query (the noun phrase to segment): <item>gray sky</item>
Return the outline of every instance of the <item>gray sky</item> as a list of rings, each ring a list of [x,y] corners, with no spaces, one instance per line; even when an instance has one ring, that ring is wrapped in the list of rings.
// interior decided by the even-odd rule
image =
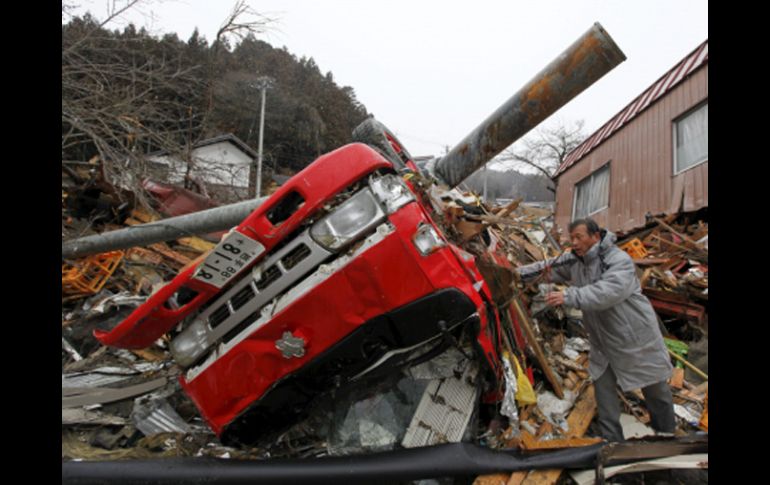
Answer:
[[[442,154],[446,145],[453,146],[597,21],[603,24],[628,59],[544,122],[543,126],[560,119],[566,121],[585,119],[586,134],[592,133],[708,37],[708,0],[571,0],[509,1],[397,0],[382,1],[322,0],[253,0],[248,2],[255,11],[277,18],[272,31],[260,37],[276,47],[286,46],[295,56],[313,57],[322,72],[332,71],[337,84],[351,86],[366,108],[395,132],[413,155]],[[125,18],[155,34],[175,32],[186,41],[196,26],[210,43],[234,4],[235,0],[171,0],[150,3],[130,12]],[[104,18],[106,0],[90,1],[78,2],[98,18]]]

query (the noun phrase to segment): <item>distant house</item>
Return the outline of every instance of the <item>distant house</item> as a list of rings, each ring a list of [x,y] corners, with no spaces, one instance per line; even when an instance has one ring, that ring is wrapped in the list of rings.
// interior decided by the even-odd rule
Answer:
[[[189,172],[192,180],[205,185],[205,191],[214,198],[222,202],[231,202],[245,199],[249,197],[250,176],[258,154],[234,134],[226,134],[197,142],[190,153],[193,169]],[[183,184],[188,167],[187,161],[164,152],[159,152],[148,155],[148,159],[156,175],[173,184]],[[256,181],[256,176],[251,177]]]
[[[590,216],[601,225],[617,232],[624,232],[645,225],[645,213],[660,214],[695,211],[708,206],[708,40],[706,40],[648,88],[568,155],[553,177],[556,183],[556,223],[563,229],[574,219]]]

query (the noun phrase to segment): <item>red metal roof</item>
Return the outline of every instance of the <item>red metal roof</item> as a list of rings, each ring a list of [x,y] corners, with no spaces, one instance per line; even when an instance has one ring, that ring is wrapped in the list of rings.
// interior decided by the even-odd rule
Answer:
[[[567,155],[564,162],[555,173],[553,177],[557,177],[620,129],[653,103],[670,91],[689,75],[708,61],[708,38],[702,44],[666,73],[606,123],[575,149]]]

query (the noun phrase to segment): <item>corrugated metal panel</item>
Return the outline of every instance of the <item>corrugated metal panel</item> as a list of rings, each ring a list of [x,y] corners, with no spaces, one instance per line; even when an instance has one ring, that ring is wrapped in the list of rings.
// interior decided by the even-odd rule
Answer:
[[[630,122],[648,107],[674,88],[684,79],[708,62],[708,40],[706,40],[684,59],[665,74],[592,135],[582,144],[569,154],[562,165],[553,176],[557,177],[603,142],[609,138],[617,131]]]
[[[684,209],[689,211],[708,206],[708,161],[677,175],[673,174],[673,122],[708,97],[708,69],[706,65],[672,90],[667,95],[627,124],[620,133],[609,138],[558,178],[556,217],[557,224],[564,230],[571,219],[574,186],[609,160],[611,164],[609,208],[593,216],[597,222],[614,231],[627,231],[644,225],[646,212],[656,214],[677,212],[684,198]]]

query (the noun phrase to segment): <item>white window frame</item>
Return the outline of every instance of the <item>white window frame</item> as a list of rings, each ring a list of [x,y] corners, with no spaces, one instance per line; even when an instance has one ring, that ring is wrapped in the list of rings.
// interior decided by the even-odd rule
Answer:
[[[673,175],[675,176],[692,169],[708,161],[708,152],[704,158],[683,169],[678,170],[677,147],[677,125],[682,121],[701,109],[708,106],[708,98],[672,121],[672,129]],[[708,142],[706,144],[708,148]]]
[[[578,182],[573,187],[573,200],[571,221],[576,220],[577,202],[577,198],[579,190],[579,186],[589,181],[593,177],[605,169],[607,170],[608,183],[607,192],[607,199],[605,205],[579,218],[590,217],[610,207],[609,206],[611,187],[611,182],[610,161],[609,161],[592,172]]]

